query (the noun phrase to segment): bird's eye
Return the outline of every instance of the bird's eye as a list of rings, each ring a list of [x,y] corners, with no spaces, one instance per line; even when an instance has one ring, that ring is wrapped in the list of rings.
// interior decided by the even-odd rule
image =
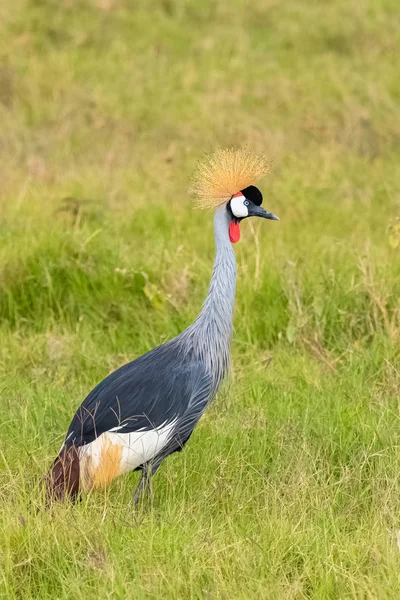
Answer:
[[[250,205],[249,204],[249,201],[247,200],[245,200],[243,204],[246,206]]]

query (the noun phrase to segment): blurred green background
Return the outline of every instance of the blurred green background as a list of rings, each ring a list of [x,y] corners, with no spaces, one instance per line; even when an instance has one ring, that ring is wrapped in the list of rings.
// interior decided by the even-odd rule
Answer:
[[[256,0],[250,3],[239,0],[2,0],[0,16],[0,596],[13,599],[146,598],[288,598],[398,598],[400,560],[399,407],[400,259],[400,90],[399,67],[400,19],[398,0]],[[191,173],[206,150],[245,143],[270,155],[274,170],[261,184],[265,207],[281,216],[281,223],[243,223],[241,243],[237,244],[238,276],[232,376],[197,428],[184,453],[169,458],[157,474],[153,504],[134,516],[130,501],[138,474],[119,479],[104,494],[90,495],[77,507],[63,506],[36,514],[32,507],[40,503],[38,481],[59,449],[72,415],[89,390],[109,372],[178,333],[196,317],[207,290],[214,253],[211,213],[192,210],[187,192]]]

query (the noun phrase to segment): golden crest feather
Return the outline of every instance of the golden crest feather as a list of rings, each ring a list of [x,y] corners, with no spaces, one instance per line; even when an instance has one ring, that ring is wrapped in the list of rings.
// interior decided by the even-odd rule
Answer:
[[[197,207],[202,208],[216,208],[228,202],[230,198],[241,190],[256,183],[269,172],[270,168],[269,162],[263,153],[255,153],[247,147],[219,149],[213,153],[206,156],[204,161],[200,163],[193,177],[190,192]]]

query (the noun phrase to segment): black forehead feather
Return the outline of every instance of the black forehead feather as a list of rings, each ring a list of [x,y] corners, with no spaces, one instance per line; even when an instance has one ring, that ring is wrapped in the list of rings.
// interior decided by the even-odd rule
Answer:
[[[242,190],[241,191],[242,194],[250,201],[259,206],[262,204],[263,197],[261,191],[256,187],[252,185],[251,185]]]

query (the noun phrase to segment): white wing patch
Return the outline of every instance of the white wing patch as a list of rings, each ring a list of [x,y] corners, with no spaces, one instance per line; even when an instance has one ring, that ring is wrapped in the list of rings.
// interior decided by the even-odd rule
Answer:
[[[79,448],[81,478],[82,488],[86,490],[104,486],[117,476],[135,469],[142,464],[152,460],[167,444],[176,423],[176,420],[164,424],[157,428],[150,430],[144,430],[128,433],[123,433],[111,430],[102,434],[92,442]]]

